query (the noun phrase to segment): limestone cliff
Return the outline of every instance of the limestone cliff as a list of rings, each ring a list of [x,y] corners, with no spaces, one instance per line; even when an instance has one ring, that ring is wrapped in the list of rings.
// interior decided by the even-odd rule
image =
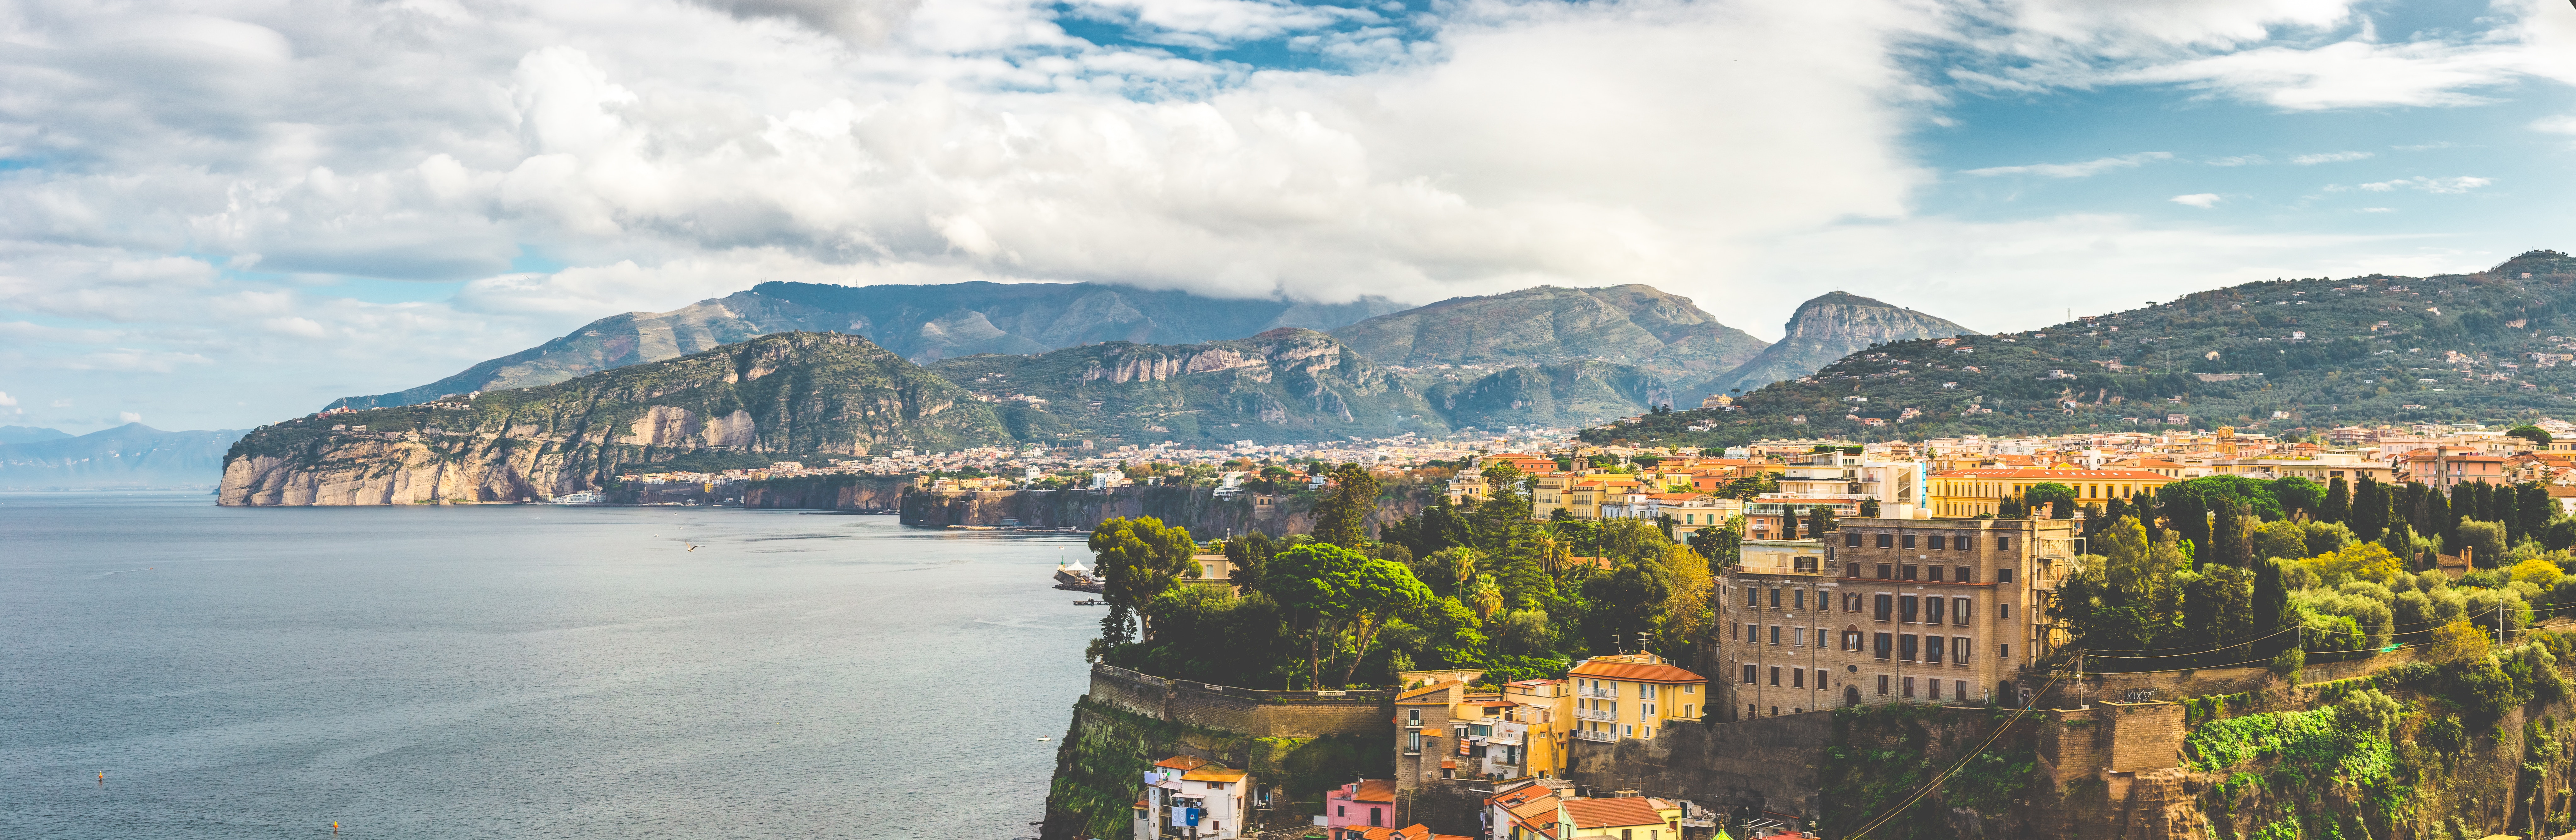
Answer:
[[[1630,366],[1667,379],[1702,378],[1739,366],[1765,347],[1762,341],[1718,321],[1687,299],[1640,284],[1600,288],[1536,287],[1493,296],[1456,298],[1359,322],[1333,331],[1334,335],[1375,360],[1400,365],[1476,364],[1505,367],[1590,360]]]
[[[993,409],[962,390],[856,335],[782,333],[662,362],[633,366],[540,387],[483,393],[476,399],[303,418],[262,428],[239,440],[227,455],[219,502],[228,505],[349,505],[535,500],[603,486],[623,468],[692,456],[727,457],[764,464],[772,458],[854,455],[898,447],[955,448],[1012,442]]]
[[[1974,334],[1970,329],[1939,317],[1836,290],[1801,304],[1786,323],[1784,337],[1741,365],[1708,381],[1695,391],[1684,393],[1692,402],[1705,395],[1739,388],[1749,391],[1771,383],[1806,376],[1850,354],[1876,344]]]

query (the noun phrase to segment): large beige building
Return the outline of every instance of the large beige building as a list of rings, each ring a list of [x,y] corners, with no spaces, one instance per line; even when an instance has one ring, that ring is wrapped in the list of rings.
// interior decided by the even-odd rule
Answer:
[[[1720,719],[1730,720],[1877,703],[2017,704],[2028,700],[2023,670],[2057,643],[2043,605],[2075,557],[2072,520],[1853,518],[1820,540],[1746,541],[1738,570],[1720,578],[1718,630],[1709,661],[1715,663]]]
[[[2129,469],[2086,469],[2060,465],[2052,468],[1992,468],[1943,471],[1930,476],[1931,516],[1938,517],[1969,517],[2000,514],[2000,504],[2005,498],[2022,496],[2034,485],[2053,482],[2073,488],[2079,505],[2103,506],[2112,498],[2127,498],[2143,493],[2153,493],[2157,488],[2180,479],[2153,471]]]

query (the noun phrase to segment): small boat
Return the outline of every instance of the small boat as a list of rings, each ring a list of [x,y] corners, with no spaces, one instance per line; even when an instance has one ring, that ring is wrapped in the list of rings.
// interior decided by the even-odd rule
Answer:
[[[1066,561],[1060,563],[1054,574],[1057,589],[1095,593],[1104,593],[1104,585],[1076,561]]]

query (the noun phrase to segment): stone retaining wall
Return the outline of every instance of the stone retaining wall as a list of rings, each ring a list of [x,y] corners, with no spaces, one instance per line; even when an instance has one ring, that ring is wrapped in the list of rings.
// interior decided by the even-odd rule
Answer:
[[[1095,702],[1171,722],[1267,738],[1311,738],[1329,734],[1382,736],[1389,751],[1394,748],[1392,694],[1381,689],[1332,693],[1309,691],[1268,691],[1168,679],[1094,662],[1089,698]]]

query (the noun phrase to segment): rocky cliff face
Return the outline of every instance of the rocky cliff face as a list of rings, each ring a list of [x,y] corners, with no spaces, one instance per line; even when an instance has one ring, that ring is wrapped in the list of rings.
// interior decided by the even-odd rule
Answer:
[[[1784,337],[1741,365],[1701,384],[1696,390],[1682,394],[1694,402],[1700,397],[1739,388],[1750,391],[1773,382],[1805,376],[1870,345],[1928,338],[1945,338],[1974,332],[1952,321],[1837,290],[1810,300],[1800,306],[1786,324]]]
[[[227,505],[396,504],[539,499],[602,486],[621,469],[699,453],[778,458],[863,454],[878,448],[913,447],[947,449],[1012,442],[992,408],[958,388],[856,335],[784,333],[662,362],[634,366],[543,387],[486,393],[472,400],[309,417],[261,428],[235,443],[226,457],[220,502]]]
[[[855,287],[770,281],[746,291],[661,313],[627,313],[605,318],[539,346],[474,365],[458,374],[400,392],[339,399],[331,407],[370,408],[418,404],[444,395],[545,385],[620,367],[670,359],[769,334],[790,331],[835,331],[861,334],[904,357],[924,361],[982,353],[1024,354],[1105,341],[1190,342],[1233,338],[1279,327],[1329,329],[1402,308],[1380,297],[1345,304],[1318,304],[1272,299],[1216,299],[1178,291],[1156,291],[1100,284],[978,283]]]
[[[1765,343],[1718,321],[1685,298],[1639,284],[1600,288],[1537,287],[1493,296],[1458,298],[1366,320],[1332,332],[1361,353],[1390,365],[1471,364],[1509,366],[1595,361],[1631,366],[1668,379],[1703,378],[1741,365],[1763,349]]]
[[[1304,440],[1446,431],[1447,420],[1399,377],[1325,333],[1283,327],[1245,339],[1186,345],[1148,345],[1119,342],[1064,349],[1034,356],[980,355],[936,362],[930,369],[998,406],[1015,433],[1028,440],[1091,439],[1155,442],[1166,440],[1205,442]]]

